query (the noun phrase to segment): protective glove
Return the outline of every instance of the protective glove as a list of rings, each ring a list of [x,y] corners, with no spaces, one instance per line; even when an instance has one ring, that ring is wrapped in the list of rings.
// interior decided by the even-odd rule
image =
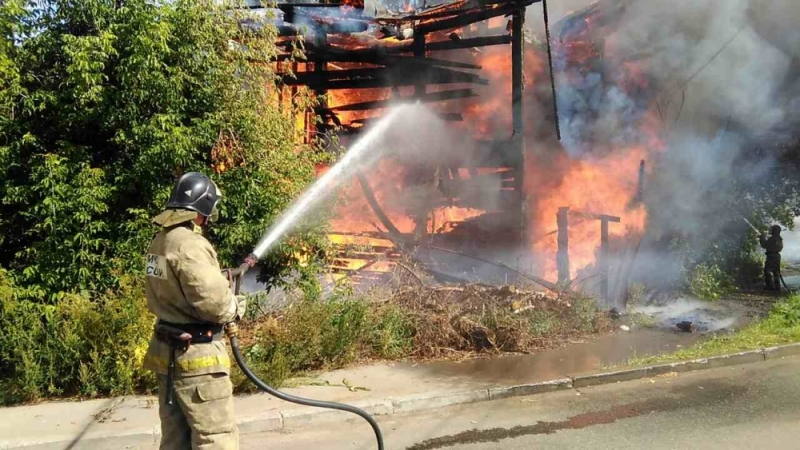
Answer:
[[[244,315],[246,310],[247,302],[247,295],[234,295],[234,300],[237,305],[237,321],[241,319]]]

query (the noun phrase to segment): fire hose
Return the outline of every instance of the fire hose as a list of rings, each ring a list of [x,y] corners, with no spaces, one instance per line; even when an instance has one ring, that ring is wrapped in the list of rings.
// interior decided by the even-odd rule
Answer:
[[[229,339],[233,355],[238,365],[247,378],[261,390],[275,397],[288,402],[308,406],[345,411],[359,416],[366,420],[373,429],[378,445],[378,450],[384,450],[384,445],[382,433],[377,423],[371,415],[362,409],[346,404],[309,399],[295,396],[282,392],[268,385],[258,378],[247,365],[240,348],[238,340],[238,325],[235,321],[225,325],[225,333]],[[232,282],[232,286],[235,294],[239,295],[244,274],[255,265],[258,258],[250,254],[237,269],[230,269],[224,270]]]

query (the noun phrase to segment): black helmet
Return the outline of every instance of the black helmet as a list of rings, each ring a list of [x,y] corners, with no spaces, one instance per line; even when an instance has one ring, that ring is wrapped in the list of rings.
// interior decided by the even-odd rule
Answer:
[[[770,234],[774,236],[776,236],[780,235],[781,229],[780,225],[774,225],[770,227]]]
[[[221,193],[213,181],[206,175],[196,172],[190,172],[181,176],[176,183],[167,205],[166,209],[184,209],[194,211],[206,217],[211,217],[214,212],[221,197]]]

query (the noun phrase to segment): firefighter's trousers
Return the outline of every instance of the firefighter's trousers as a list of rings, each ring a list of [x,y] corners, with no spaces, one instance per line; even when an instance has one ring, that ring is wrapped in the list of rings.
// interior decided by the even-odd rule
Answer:
[[[232,384],[228,375],[223,372],[185,377],[176,377],[174,381],[173,405],[166,404],[166,375],[158,375],[159,385],[159,412],[161,423],[161,441],[160,450],[239,450],[238,431],[235,420],[233,407]]]

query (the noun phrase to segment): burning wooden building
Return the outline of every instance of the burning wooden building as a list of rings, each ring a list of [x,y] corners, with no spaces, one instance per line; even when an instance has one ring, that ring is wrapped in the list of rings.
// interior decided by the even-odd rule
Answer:
[[[440,118],[475,139],[469,154],[448,155],[433,165],[400,166],[386,160],[354,179],[332,224],[331,240],[342,249],[333,271],[359,281],[391,272],[403,249],[442,279],[467,280],[476,265],[489,265],[521,253],[546,255],[547,262],[526,262],[518,268],[550,278],[568,277],[595,261],[601,232],[608,237],[608,220],[586,232],[578,222],[572,232],[573,267],[556,272],[557,214],[563,206],[584,217],[620,215],[637,191],[606,168],[575,163],[552,151],[543,163],[542,152],[533,150],[544,134],[557,143],[548,65],[549,37],[537,40],[524,26],[526,9],[543,0],[345,0],[340,3],[281,3],[271,10],[279,29],[278,46],[285,51],[277,61],[287,100],[298,89],[311,89],[321,100],[304,125],[306,139],[327,139],[334,133],[344,145],[366,125],[380,116],[392,102],[415,101],[432,106]],[[580,66],[603,55],[595,48],[583,46],[590,17],[598,17],[594,11],[581,12],[558,24],[557,45],[574,53],[585,47],[589,52],[575,59]],[[413,186],[431,187],[425,201],[410,205],[395,201],[399,193]],[[629,164],[633,178],[646,151],[634,150],[612,164]],[[633,226],[641,229],[645,218],[641,210],[626,213],[623,224],[633,218]],[[614,201],[598,203],[593,195],[578,196],[582,189],[597,189]],[[491,276],[508,278],[513,269],[495,264]],[[304,48],[304,59],[296,60],[290,55],[295,48]],[[563,192],[564,183],[588,184]],[[623,233],[612,226],[611,237]]]

